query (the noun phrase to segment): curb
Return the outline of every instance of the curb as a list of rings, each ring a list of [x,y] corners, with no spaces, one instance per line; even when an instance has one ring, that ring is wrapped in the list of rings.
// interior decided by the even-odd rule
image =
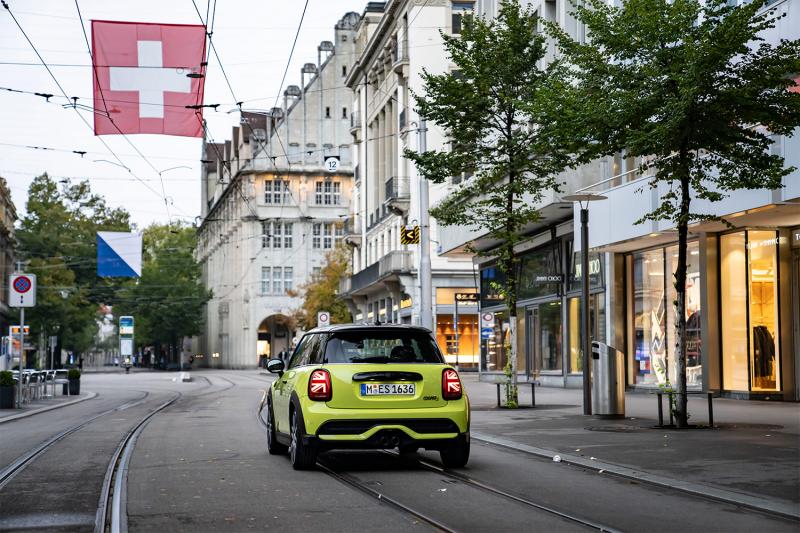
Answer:
[[[559,455],[562,462],[625,478],[631,479],[674,490],[748,508],[794,520],[800,520],[800,508],[792,502],[782,502],[758,496],[742,494],[735,492],[658,475],[618,465],[536,447],[473,431],[471,435],[471,439],[552,460],[555,455]]]
[[[80,397],[74,400],[54,405],[43,407],[33,410],[1,418],[0,419],[0,424],[27,417],[78,403],[98,397],[98,393],[93,392],[89,392],[86,397]]]

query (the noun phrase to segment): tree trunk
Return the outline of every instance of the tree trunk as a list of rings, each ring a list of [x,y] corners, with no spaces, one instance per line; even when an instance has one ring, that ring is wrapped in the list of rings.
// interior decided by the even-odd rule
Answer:
[[[507,404],[518,407],[517,344],[517,291],[518,287],[515,264],[514,240],[509,239],[504,245],[504,268],[506,279],[506,293],[505,297],[509,312],[509,337],[510,337],[508,354],[511,373],[511,381],[510,390],[507,394]],[[508,236],[514,235],[515,231],[513,219],[511,217],[514,205],[514,191],[510,187],[506,200],[506,230]],[[513,183],[515,175],[510,173],[508,182]]]
[[[688,420],[686,358],[686,291],[688,222],[690,199],[690,188],[688,172],[681,178],[681,199],[678,223],[678,262],[674,276],[675,280],[676,298],[675,306],[676,314],[676,339],[677,377],[677,401],[675,409],[676,420],[678,427],[683,428],[688,427]]]

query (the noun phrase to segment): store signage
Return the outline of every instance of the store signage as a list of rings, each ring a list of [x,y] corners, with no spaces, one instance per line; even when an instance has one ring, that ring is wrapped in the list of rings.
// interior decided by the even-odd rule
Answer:
[[[553,274],[549,275],[536,275],[533,280],[536,283],[559,283],[563,282],[563,275],[559,274]]]
[[[750,241],[748,244],[748,249],[752,249],[769,246],[773,246],[777,245],[781,243],[781,238],[776,236],[775,238],[765,239],[766,240]]]
[[[589,272],[590,276],[600,274],[601,263],[599,258],[590,258],[589,263]],[[582,266],[581,262],[575,262],[574,275],[575,279],[580,279],[582,276]]]
[[[400,308],[403,309],[407,308],[412,307],[413,303],[412,299],[410,298],[405,298],[400,300]]]
[[[478,293],[455,293],[455,301],[459,303],[478,303]]]
[[[800,228],[797,228],[792,230],[792,234],[791,245],[793,248],[800,248]]]

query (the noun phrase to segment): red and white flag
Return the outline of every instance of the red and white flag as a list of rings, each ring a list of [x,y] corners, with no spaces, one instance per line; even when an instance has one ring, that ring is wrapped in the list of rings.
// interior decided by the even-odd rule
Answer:
[[[202,108],[187,108],[202,105],[205,69],[205,27],[200,25],[187,25],[92,21],[92,36],[94,83],[94,126],[96,135],[145,133],[195,137],[202,137]]]

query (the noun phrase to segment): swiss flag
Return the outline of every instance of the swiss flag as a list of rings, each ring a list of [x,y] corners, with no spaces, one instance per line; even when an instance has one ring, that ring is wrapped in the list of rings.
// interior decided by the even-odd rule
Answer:
[[[145,133],[195,137],[202,137],[202,108],[192,109],[185,106],[197,106],[203,103],[206,48],[205,43],[206,31],[203,25],[187,25],[92,21],[92,36],[94,83],[94,127],[96,135]],[[187,77],[191,73],[200,77]]]

